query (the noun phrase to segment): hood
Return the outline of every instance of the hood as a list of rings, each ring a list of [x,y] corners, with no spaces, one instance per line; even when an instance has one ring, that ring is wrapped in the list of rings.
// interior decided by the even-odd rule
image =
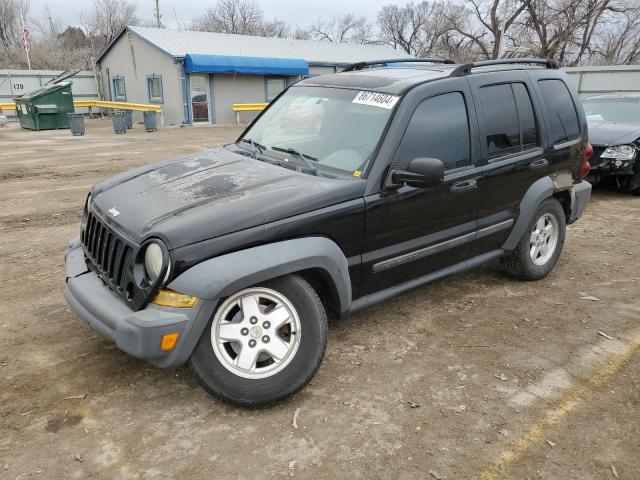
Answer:
[[[172,249],[321,208],[362,196],[366,183],[360,179],[342,178],[332,179],[310,175],[246,157],[219,146],[179,159],[139,168],[116,176],[99,183],[92,189],[92,205],[109,223],[138,243],[149,237],[160,237]]]
[[[598,122],[589,124],[589,142],[594,146],[607,146],[634,143],[640,136],[640,125],[623,124],[623,123]]]

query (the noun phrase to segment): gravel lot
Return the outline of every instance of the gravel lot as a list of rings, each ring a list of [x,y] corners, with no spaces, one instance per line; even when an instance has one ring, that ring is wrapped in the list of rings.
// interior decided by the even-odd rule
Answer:
[[[564,253],[551,277],[531,284],[508,279],[495,265],[437,282],[331,325],[326,359],[308,388],[285,403],[266,409],[239,409],[214,400],[196,385],[188,370],[162,371],[122,353],[82,322],[63,301],[63,252],[68,240],[79,232],[81,208],[88,188],[98,180],[134,166],[190,152],[232,140],[240,130],[236,127],[169,128],[147,134],[139,124],[125,135],[114,135],[107,120],[88,121],[86,137],[72,137],[68,131],[29,132],[13,124],[0,132],[0,478],[132,478],[252,479],[292,477],[314,479],[539,479],[639,479],[640,468],[640,198],[596,190],[583,220],[569,227]],[[295,409],[299,409],[296,428],[291,424]]]

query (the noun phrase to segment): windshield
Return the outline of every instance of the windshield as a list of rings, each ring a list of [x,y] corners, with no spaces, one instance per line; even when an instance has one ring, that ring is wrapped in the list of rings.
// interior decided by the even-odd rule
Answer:
[[[318,87],[292,87],[271,106],[242,137],[242,147],[249,147],[251,142],[259,147],[262,154],[280,158],[284,155],[321,170],[336,170],[360,177],[366,167],[389,119],[398,97],[386,94],[343,89]]]
[[[621,97],[615,98],[602,98],[582,101],[588,123],[609,122],[615,123],[640,124],[640,99],[631,97],[625,98]]]

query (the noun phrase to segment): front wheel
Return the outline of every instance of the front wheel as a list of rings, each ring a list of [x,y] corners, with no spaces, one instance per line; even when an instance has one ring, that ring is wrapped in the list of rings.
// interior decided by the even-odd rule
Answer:
[[[327,335],[327,322],[325,309],[315,290],[299,275],[289,275],[234,293],[220,305],[198,343],[190,361],[191,366],[204,388],[222,400],[243,405],[273,404],[294,394],[307,384],[320,366],[325,350]]]
[[[502,267],[511,275],[522,280],[536,280],[546,277],[557,263],[565,241],[566,225],[565,214],[561,204],[554,198],[549,198],[542,202],[538,208],[534,217],[514,251],[501,259]]]

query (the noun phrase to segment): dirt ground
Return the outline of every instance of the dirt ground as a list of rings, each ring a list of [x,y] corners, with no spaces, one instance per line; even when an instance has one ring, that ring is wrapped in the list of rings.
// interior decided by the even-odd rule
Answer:
[[[547,279],[530,284],[508,278],[494,265],[427,286],[331,325],[326,360],[309,386],[291,400],[271,408],[241,409],[216,401],[199,388],[186,368],[165,372],[121,352],[87,326],[70,310],[64,299],[63,252],[68,240],[78,234],[81,210],[87,190],[95,181],[132,167],[232,140],[240,130],[235,127],[166,128],[157,133],[145,133],[139,124],[125,135],[114,135],[106,120],[89,121],[85,137],[72,137],[68,131],[29,132],[13,125],[0,131],[0,479],[119,478],[263,479],[291,477],[305,479],[640,479],[640,198],[596,190],[583,220],[569,227],[565,248],[557,268]],[[291,424],[295,409],[300,409],[296,428]]]

